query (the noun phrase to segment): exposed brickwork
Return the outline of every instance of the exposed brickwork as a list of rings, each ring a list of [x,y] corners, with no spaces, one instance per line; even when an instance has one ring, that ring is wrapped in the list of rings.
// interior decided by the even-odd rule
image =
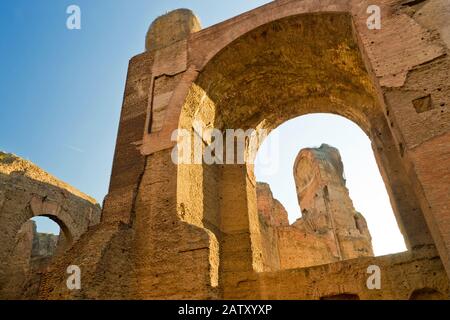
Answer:
[[[260,218],[259,222],[265,271],[272,271],[306,267],[366,256],[373,256],[371,237],[364,217],[354,209],[343,176],[343,165],[338,150],[327,145],[323,145],[319,148],[301,150],[295,163],[294,170],[294,177],[296,182],[299,205],[302,209],[303,216],[290,226],[287,213],[281,204],[272,195],[269,185],[261,183],[257,183],[258,210]]]
[[[28,276],[47,263],[44,259],[32,260],[43,256],[46,251],[55,249],[56,241],[59,241],[57,253],[62,253],[69,248],[91,227],[99,223],[101,216],[101,209],[95,200],[54,177],[30,162],[13,155],[0,152],[0,244],[0,297],[11,298],[20,298],[26,288]],[[30,219],[37,216],[45,216],[55,221],[61,227],[61,234],[60,239],[47,235],[36,234]],[[33,294],[36,295],[36,287]]]
[[[365,258],[306,268],[262,273],[244,273],[236,274],[235,282],[231,284],[228,293],[224,298],[233,299],[246,299],[250,297],[257,299],[267,299],[312,300],[345,298],[367,300],[403,300],[414,299],[417,293],[427,289],[442,299],[449,299],[449,284],[441,262],[433,248],[423,248],[417,251],[374,258]],[[367,285],[367,268],[371,265],[376,265],[380,267],[382,276],[380,290],[368,290]]]
[[[192,14],[182,11],[163,16],[157,21],[158,29],[150,29],[146,52],[131,59],[120,122],[109,195],[106,199],[102,223],[88,232],[63,256],[59,257],[44,276],[40,289],[40,298],[263,298],[316,299],[334,297],[356,297],[363,299],[404,299],[431,296],[448,297],[448,276],[450,272],[449,151],[450,145],[448,108],[450,104],[448,63],[449,19],[447,0],[427,0],[411,4],[401,0],[381,0],[382,30],[368,30],[366,23],[369,0],[278,0],[199,32]],[[315,112],[330,112],[344,116],[359,125],[369,136],[399,224],[411,251],[404,254],[375,258],[362,258],[310,268],[264,272],[263,243],[257,205],[256,187],[252,165],[210,166],[176,166],[171,162],[172,134],[177,127],[192,130],[192,122],[199,119],[216,128],[274,128],[291,118]],[[69,293],[65,287],[65,268],[72,263],[81,265],[83,272],[83,290]],[[370,291],[365,287],[366,269],[369,264],[378,264],[383,270],[383,290]],[[431,97],[431,109],[417,113],[413,101],[427,95]],[[173,31],[177,41],[166,38]],[[433,242],[438,251],[429,246]]]
[[[371,237],[366,221],[362,214],[356,211],[350,198],[344,177],[344,167],[338,150],[328,145],[323,145],[319,148],[301,150],[297,158],[294,167],[294,174],[299,202],[303,216],[293,225],[304,232],[329,239],[333,256],[339,260],[351,259],[363,256],[373,256]]]

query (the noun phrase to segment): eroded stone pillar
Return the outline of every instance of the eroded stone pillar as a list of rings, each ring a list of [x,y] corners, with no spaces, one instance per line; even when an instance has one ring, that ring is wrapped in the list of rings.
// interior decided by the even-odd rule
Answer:
[[[337,260],[343,260],[366,256],[373,256],[371,236],[363,215],[355,210],[347,188],[345,184],[343,164],[338,150],[324,143],[320,148],[303,149],[299,154],[294,165],[294,175],[299,203],[302,210],[302,217],[294,225],[301,229],[323,237],[323,241],[327,243],[332,254]]]
[[[431,236],[418,199],[410,180],[392,136],[384,121],[380,121],[381,125],[372,134],[372,148],[390,199],[391,204],[400,230],[403,235],[407,248],[410,249],[418,248],[422,246],[434,243]]]

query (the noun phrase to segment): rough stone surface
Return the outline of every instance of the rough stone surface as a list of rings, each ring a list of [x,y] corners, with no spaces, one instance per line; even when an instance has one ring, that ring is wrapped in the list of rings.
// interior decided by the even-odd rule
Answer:
[[[35,232],[33,239],[33,244],[32,257],[49,257],[53,256],[56,252],[57,247],[59,238],[59,236],[51,234],[39,233]]]
[[[13,155],[0,152],[0,241],[1,245],[0,250],[0,298],[17,298],[22,296],[29,279],[30,274],[34,274],[48,263],[51,256],[56,252],[62,253],[74,244],[88,228],[100,223],[101,209],[95,200],[57,179],[30,162]],[[37,216],[49,217],[61,227],[61,237],[37,233],[34,224],[30,219]]]
[[[274,198],[271,190],[269,184],[265,183],[258,182],[256,188],[257,186],[257,200],[258,212],[261,217],[265,222],[267,224],[274,227],[283,226],[289,226],[288,214],[284,207],[278,200]]]
[[[367,24],[369,0],[278,0],[198,32],[181,32],[174,43],[167,28],[147,38],[161,44],[131,59],[125,91],[109,192],[104,205],[102,222],[84,234],[74,246],[50,265],[39,286],[39,298],[44,299],[119,298],[126,299],[216,298],[239,299],[324,299],[348,297],[364,299],[400,299],[436,297],[448,297],[448,276],[450,272],[450,161],[450,89],[449,85],[448,8],[446,0],[378,0],[382,13],[382,30],[368,30]],[[365,257],[313,267],[268,272],[257,205],[256,184],[252,165],[175,165],[171,160],[173,130],[191,129],[196,119],[218,129],[276,128],[279,124],[298,116],[318,112],[334,113],[354,121],[369,137],[399,225],[409,248],[407,253],[374,258]],[[65,286],[67,264],[78,264],[84,273],[82,291],[69,292]],[[367,290],[367,267],[374,264],[380,266],[382,273],[382,290]],[[413,102],[425,98],[428,102],[418,107]],[[173,30],[183,30],[184,26],[174,25]],[[0,204],[4,203],[5,195],[0,194]]]
[[[274,199],[269,185],[262,183],[257,183],[257,199],[265,271],[272,271],[313,266],[373,255],[370,233],[363,215],[354,209],[343,175],[343,165],[338,150],[327,145],[323,145],[319,148],[301,150],[296,160],[294,168],[294,177],[296,182],[299,205],[304,215],[293,224],[289,225],[287,212],[278,200]]]
[[[449,283],[440,260],[436,255],[435,249],[431,246],[409,252],[380,257],[368,257],[305,268],[261,273],[242,273],[236,274],[235,282],[229,284],[232,295],[228,296],[237,299],[247,299],[251,297],[255,299],[322,300],[335,300],[349,299],[372,300],[443,299],[449,299]],[[381,290],[368,290],[367,285],[367,267],[375,264],[380,267],[382,273],[381,284]]]
[[[26,294],[30,297],[36,297],[37,289],[33,284],[39,282],[40,274],[48,265],[53,257],[57,252],[59,237],[58,235],[38,233],[35,221],[29,220],[22,227],[17,234],[15,244],[10,257],[10,262],[13,267],[7,275],[8,280],[3,291],[8,293],[12,297],[12,292],[16,294],[15,298],[23,298]]]
[[[201,26],[200,22],[193,12],[187,9],[177,9],[156,19],[151,25],[148,31],[146,39],[146,50],[151,51],[161,49],[181,40],[185,39],[192,33],[200,30]]]

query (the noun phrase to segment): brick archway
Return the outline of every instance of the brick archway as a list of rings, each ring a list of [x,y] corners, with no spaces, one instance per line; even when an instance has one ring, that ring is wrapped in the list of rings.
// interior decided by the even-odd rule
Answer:
[[[418,279],[408,276],[401,285],[398,279],[413,269],[413,262],[427,270],[419,275],[420,281],[439,283],[439,292],[448,292],[448,280],[441,263],[450,268],[450,250],[448,198],[448,142],[450,136],[448,70],[449,65],[448,44],[443,28],[433,14],[446,6],[442,1],[425,1],[419,5],[387,0],[379,1],[383,17],[381,30],[368,30],[366,23],[370,1],[350,0],[344,1],[278,0],[199,32],[191,13],[183,9],[159,17],[146,43],[157,42],[149,50],[131,59],[127,79],[109,191],[103,211],[103,219],[97,231],[85,237],[68,259],[88,271],[84,278],[84,296],[124,298],[317,298],[351,292],[363,299],[380,298],[391,299],[406,298]],[[430,242],[427,227],[439,252],[440,260],[434,251],[412,252],[393,258],[385,257],[312,269],[259,274],[258,248],[252,217],[252,188],[246,165],[215,168],[211,166],[177,167],[171,160],[173,130],[190,127],[196,116],[218,129],[264,127],[271,129],[290,118],[313,112],[329,112],[342,115],[358,124],[372,140],[374,152],[402,229],[412,248]],[[376,264],[385,270],[388,286],[381,297],[366,288],[364,276],[367,264]],[[61,286],[64,273],[62,264],[47,274],[42,297],[73,297]],[[336,279],[338,291],[324,280],[316,281],[324,273]],[[315,44],[313,34],[324,41]],[[399,290],[406,282],[409,290]],[[130,254],[118,259],[119,252]],[[127,278],[116,275],[127,271]],[[106,266],[114,271],[103,272]],[[87,253],[91,259],[82,259]]]

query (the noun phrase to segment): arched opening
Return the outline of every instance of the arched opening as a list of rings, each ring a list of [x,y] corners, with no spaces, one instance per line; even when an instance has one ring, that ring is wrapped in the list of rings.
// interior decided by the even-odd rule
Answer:
[[[235,145],[235,137],[225,135],[228,129],[272,131],[281,124],[297,117],[314,113],[329,113],[342,116],[358,125],[369,138],[399,226],[409,249],[432,243],[417,197],[413,190],[404,166],[401,149],[395,139],[380,103],[376,83],[368,70],[356,36],[354,32],[351,15],[343,13],[324,13],[293,16],[261,26],[233,41],[207,63],[189,90],[180,116],[179,129],[188,130],[192,137],[201,135],[200,144],[204,147],[210,146],[215,139],[203,137],[194,123],[202,123],[206,129],[218,129],[223,135],[224,144]],[[253,159],[244,163],[222,164],[178,164],[177,201],[180,220],[209,229],[218,240],[219,246],[211,248],[211,257],[220,261],[219,272],[224,283],[238,272],[266,271],[258,213]],[[244,144],[247,155],[258,149],[263,141],[247,137]]]
[[[436,289],[426,287],[426,288],[417,289],[412,292],[410,296],[409,300],[445,300],[449,297],[447,297]]]
[[[21,296],[34,295],[38,287],[41,275],[56,256],[61,254],[69,248],[72,243],[72,236],[67,227],[59,218],[53,215],[40,215],[31,218],[21,225],[15,237],[8,259],[7,280],[3,287],[4,292],[8,292],[9,297],[14,298]]]
[[[272,251],[278,251],[279,270],[284,269],[316,265],[366,256],[377,256],[400,252],[406,250],[405,242],[396,222],[386,189],[373,154],[370,139],[356,124],[340,116],[329,114],[311,114],[289,120],[272,131],[264,141],[258,151],[255,162],[255,173],[257,184],[258,211],[260,222],[264,255],[270,258],[265,263],[273,266],[278,264],[269,261],[275,257]],[[273,239],[272,233],[277,234],[277,239]]]

